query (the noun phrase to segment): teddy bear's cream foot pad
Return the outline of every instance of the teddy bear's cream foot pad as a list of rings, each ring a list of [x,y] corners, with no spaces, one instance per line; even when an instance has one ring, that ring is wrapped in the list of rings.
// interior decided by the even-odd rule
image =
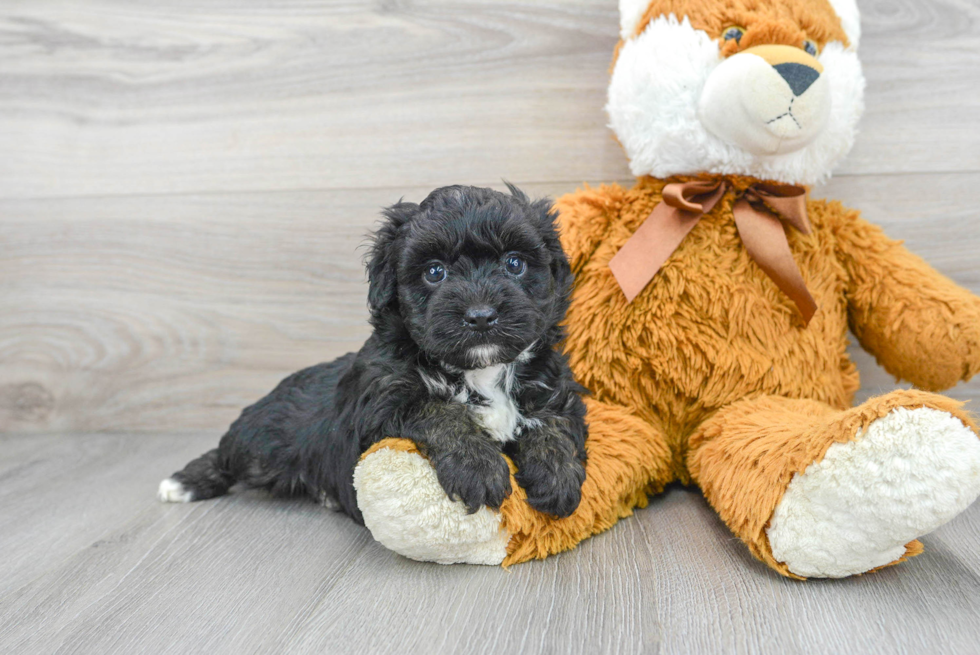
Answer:
[[[370,453],[355,468],[354,481],[358,503],[366,526],[376,540],[389,549],[411,559],[447,564],[460,563],[498,565],[504,560],[510,535],[502,528],[500,514],[484,507],[470,515],[462,503],[448,498],[439,483],[434,470],[426,459],[417,453],[386,448]]]
[[[905,553],[905,544],[951,520],[980,495],[980,439],[959,420],[946,412],[927,408],[898,408],[871,423],[864,435],[853,441],[831,445],[823,459],[795,476],[775,510],[767,533],[774,558],[786,564],[791,572],[800,576],[837,578],[864,572],[896,561]]]

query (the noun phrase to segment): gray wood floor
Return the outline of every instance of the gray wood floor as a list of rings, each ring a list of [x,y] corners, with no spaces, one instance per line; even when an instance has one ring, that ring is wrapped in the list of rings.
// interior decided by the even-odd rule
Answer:
[[[905,566],[850,580],[797,583],[773,575],[734,541],[696,492],[675,487],[611,531],[588,541],[575,551],[505,571],[492,567],[444,566],[412,562],[383,549],[350,520],[306,502],[281,502],[251,493],[191,505],[162,506],[153,501],[150,482],[211,445],[209,436],[74,435],[5,437],[0,465],[0,513],[7,527],[0,536],[0,650],[11,653],[262,652],[358,653],[453,652],[637,653],[794,652],[821,653],[976,652],[980,589],[980,505],[925,539],[928,552]]]
[[[418,564],[386,552],[352,522],[308,504],[245,494],[188,506],[160,506],[152,496],[158,480],[212,445],[237,412],[294,369],[355,349],[367,334],[361,243],[381,207],[403,197],[418,201],[431,187],[456,182],[500,186],[504,177],[541,196],[568,192],[583,182],[628,181],[627,163],[605,125],[602,107],[617,23],[615,0],[353,2],[349,1],[154,2],[0,0],[0,551],[0,653],[271,652],[529,652],[562,653],[819,652],[978,652],[980,645],[980,504],[925,539],[926,554],[900,567],[850,580],[797,583],[777,577],[750,558],[693,489],[672,488],[636,515],[570,553],[507,570]],[[824,193],[859,208],[953,279],[980,293],[980,3],[975,0],[862,0],[867,109],[856,148]],[[863,398],[896,385],[866,354],[852,348],[864,376]],[[949,392],[962,400],[980,396],[980,380]]]

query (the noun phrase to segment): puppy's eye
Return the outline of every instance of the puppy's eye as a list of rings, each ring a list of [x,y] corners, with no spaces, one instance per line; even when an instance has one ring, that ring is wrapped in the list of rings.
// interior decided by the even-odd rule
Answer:
[[[505,258],[504,263],[507,272],[513,275],[518,276],[522,275],[526,269],[526,263],[523,259],[516,255],[510,255]]]
[[[806,52],[812,56],[817,56],[819,50],[817,44],[813,41],[808,39],[803,42],[803,48]]]
[[[725,29],[722,35],[723,40],[728,41],[733,40],[738,44],[745,32],[743,28],[736,26],[732,26]]]
[[[447,272],[443,264],[439,262],[432,262],[427,264],[424,270],[423,277],[428,284],[435,285],[441,283],[447,276]]]

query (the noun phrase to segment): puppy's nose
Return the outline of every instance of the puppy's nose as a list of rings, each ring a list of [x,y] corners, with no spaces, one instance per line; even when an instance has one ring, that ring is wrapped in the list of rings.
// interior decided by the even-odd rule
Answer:
[[[776,64],[773,67],[788,84],[795,96],[800,96],[819,78],[820,73],[812,67],[798,63],[791,62]]]
[[[496,323],[498,316],[496,309],[488,306],[476,306],[468,309],[464,316],[464,322],[467,328],[477,331],[484,331],[488,330]]]

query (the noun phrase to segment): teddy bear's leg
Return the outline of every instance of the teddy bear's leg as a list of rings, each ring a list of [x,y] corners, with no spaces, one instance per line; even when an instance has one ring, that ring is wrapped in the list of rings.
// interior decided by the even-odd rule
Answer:
[[[503,561],[510,536],[502,526],[500,514],[484,507],[469,515],[462,502],[450,500],[440,486],[434,470],[411,440],[390,438],[377,443],[364,453],[355,469],[354,480],[358,505],[365,523],[375,539],[388,548],[408,558],[445,564],[460,563],[497,565]]]
[[[579,508],[566,519],[555,519],[532,510],[512,473],[512,493],[504,502],[498,513],[485,508],[468,515],[461,502],[450,500],[443,491],[431,466],[411,441],[389,438],[376,444],[362,456],[354,475],[359,509],[375,539],[392,550],[412,559],[445,563],[512,564],[570,549],[587,537],[605,530],[637,508],[647,505],[647,494],[661,489],[673,477],[671,453],[661,431],[623,407],[587,399],[589,430],[587,472]]]
[[[719,411],[692,436],[688,458],[690,472],[724,522],[746,543],[753,554],[779,572],[790,577],[845,577],[897,563],[922,551],[918,538],[950,520],[980,495],[980,445],[975,424],[955,400],[920,391],[895,391],[843,412],[819,402],[767,396],[737,402]]]

